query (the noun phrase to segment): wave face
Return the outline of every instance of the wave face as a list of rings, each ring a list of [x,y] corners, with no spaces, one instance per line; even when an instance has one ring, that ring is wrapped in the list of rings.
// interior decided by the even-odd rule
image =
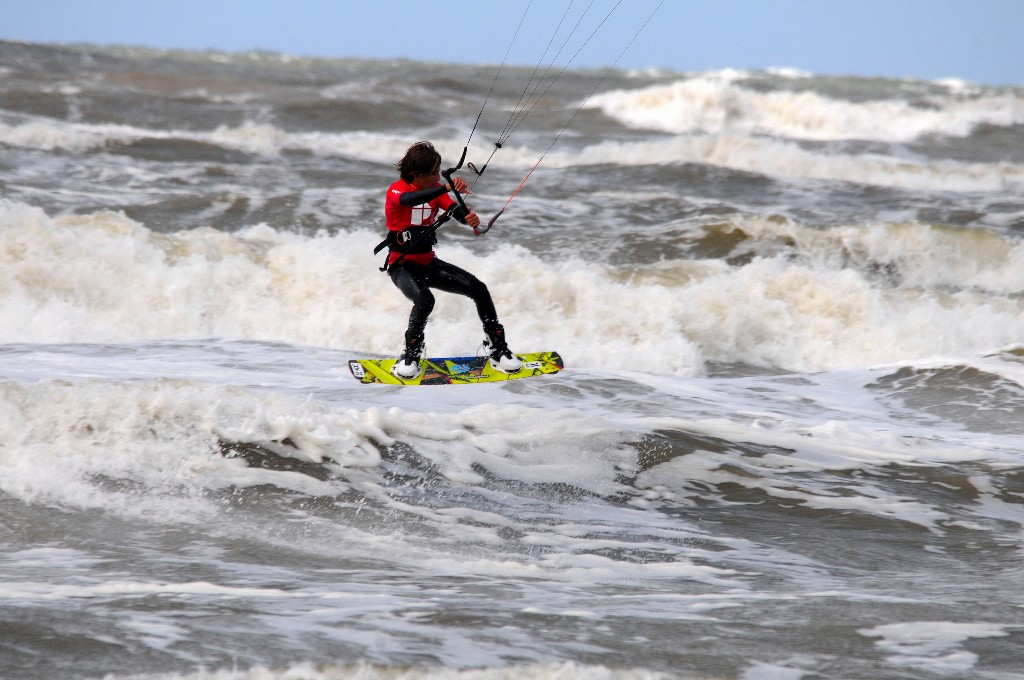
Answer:
[[[1024,511],[1024,89],[966,83],[871,79],[787,72],[564,72],[500,149],[493,147],[533,70],[461,65],[0,43],[0,607],[0,677],[148,678],[849,678],[1016,677],[1024,619],[1019,562]],[[514,351],[558,350],[568,368],[557,376],[472,387],[395,388],[359,385],[346,372],[349,357],[396,355],[410,309],[371,253],[383,234],[383,195],[408,144],[428,138],[454,163],[490,92],[467,158],[488,171],[473,181],[472,205],[486,218],[507,207],[486,237],[451,224],[439,231],[438,255],[475,273],[491,290]],[[483,335],[469,300],[440,293],[426,333],[429,354],[475,354]]]

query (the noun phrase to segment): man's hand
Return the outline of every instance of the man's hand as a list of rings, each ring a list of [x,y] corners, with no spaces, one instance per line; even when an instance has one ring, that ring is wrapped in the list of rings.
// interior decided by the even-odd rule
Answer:
[[[474,212],[470,212],[466,217],[465,222],[470,226],[475,228],[479,227],[480,223],[480,219],[478,215]]]
[[[465,180],[460,177],[453,177],[452,180],[452,185],[454,185],[454,189],[458,192],[462,194],[467,194],[471,193],[468,189],[468,185]],[[452,190],[452,186],[446,184],[446,190],[450,191]]]

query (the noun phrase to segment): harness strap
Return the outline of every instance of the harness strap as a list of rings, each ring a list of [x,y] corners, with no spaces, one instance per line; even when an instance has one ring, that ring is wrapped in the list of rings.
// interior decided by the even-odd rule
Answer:
[[[441,214],[437,220],[431,225],[417,226],[411,226],[401,231],[389,231],[386,238],[375,247],[374,251],[375,255],[385,248],[389,248],[388,260],[391,252],[399,252],[400,256],[391,264],[387,259],[379,270],[386,273],[391,266],[399,264],[408,254],[423,253],[429,252],[437,241],[436,236],[436,230],[453,217],[455,206],[453,208]]]
[[[423,243],[426,236],[435,232],[435,225],[428,226],[412,226],[400,231],[389,231],[385,239],[378,244],[373,251],[375,255],[386,247],[393,251],[398,251],[406,253],[421,252],[429,252],[429,248],[436,242],[436,236],[428,243]]]

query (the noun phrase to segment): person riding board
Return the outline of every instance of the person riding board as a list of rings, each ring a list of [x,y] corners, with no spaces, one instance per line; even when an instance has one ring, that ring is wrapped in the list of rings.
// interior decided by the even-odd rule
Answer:
[[[449,191],[465,192],[468,188],[464,179],[451,178],[452,186],[441,183],[441,157],[430,142],[423,141],[412,145],[396,165],[400,178],[388,188],[385,205],[389,252],[386,268],[393,282],[413,304],[405,337],[405,348],[393,371],[399,378],[410,379],[419,374],[426,323],[436,301],[431,289],[467,296],[474,301],[485,335],[484,345],[493,367],[507,373],[515,373],[521,369],[523,362],[508,349],[503,328],[486,285],[469,272],[436,257],[433,246],[436,241],[435,227],[440,213],[449,212],[457,221],[475,228],[480,224],[479,215],[459,205],[448,195]]]

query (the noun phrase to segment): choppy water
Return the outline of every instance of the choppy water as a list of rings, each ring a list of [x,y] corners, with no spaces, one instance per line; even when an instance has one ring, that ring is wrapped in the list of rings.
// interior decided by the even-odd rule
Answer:
[[[0,678],[744,678],[1024,678],[1024,90],[962,83],[843,78],[787,72],[611,72],[488,236],[445,227],[438,250],[488,282],[514,350],[559,350],[568,370],[549,378],[474,387],[396,388],[358,385],[346,372],[348,357],[397,353],[409,304],[377,269],[384,189],[395,177],[392,165],[412,141],[431,138],[454,163],[494,79],[496,66],[296,59],[270,54],[177,53],[0,42]],[[476,184],[471,203],[486,218],[498,210],[604,74],[570,69],[551,89]],[[427,332],[431,354],[473,352],[481,335],[468,300],[441,295]],[[531,70],[505,69],[470,146],[469,161],[484,162]]]

